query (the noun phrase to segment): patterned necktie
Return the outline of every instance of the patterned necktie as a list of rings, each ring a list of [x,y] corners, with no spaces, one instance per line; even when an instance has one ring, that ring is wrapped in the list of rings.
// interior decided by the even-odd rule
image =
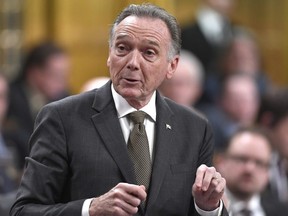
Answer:
[[[148,140],[145,128],[145,125],[143,124],[146,113],[142,111],[136,111],[129,114],[129,118],[134,124],[134,126],[130,134],[128,142],[128,152],[132,161],[134,165],[134,169],[136,177],[136,180],[139,185],[144,185],[146,189],[147,192],[148,190],[150,181],[151,169],[151,161],[150,157]]]

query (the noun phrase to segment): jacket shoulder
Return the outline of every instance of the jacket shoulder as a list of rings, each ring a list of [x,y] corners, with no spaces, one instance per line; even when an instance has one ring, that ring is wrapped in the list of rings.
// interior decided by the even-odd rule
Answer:
[[[208,120],[205,115],[198,110],[192,107],[188,107],[178,104],[170,99],[165,97],[164,96],[164,101],[165,101],[172,111],[177,117],[178,118],[190,119],[195,120],[206,123],[208,122]]]

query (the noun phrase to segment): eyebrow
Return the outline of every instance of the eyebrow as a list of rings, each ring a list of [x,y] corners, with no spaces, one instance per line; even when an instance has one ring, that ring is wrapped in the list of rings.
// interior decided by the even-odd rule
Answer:
[[[114,39],[117,40],[122,39],[129,38],[129,36],[125,34],[121,34],[117,35],[118,36]]]
[[[148,41],[148,44],[151,45],[155,46],[160,48],[159,42],[158,44],[157,42],[152,40],[147,40],[147,39],[144,41]]]
[[[146,42],[150,45],[156,46],[156,47],[160,48],[159,42],[158,44],[156,41],[147,39],[144,39],[144,42]],[[117,40],[125,39],[129,38],[128,39],[131,37],[125,34],[120,34],[115,38],[115,42]]]

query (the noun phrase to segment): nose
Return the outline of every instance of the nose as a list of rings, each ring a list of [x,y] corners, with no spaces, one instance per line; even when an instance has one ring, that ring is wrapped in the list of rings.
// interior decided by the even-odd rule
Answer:
[[[135,70],[139,70],[140,66],[141,57],[141,53],[139,51],[135,50],[134,51],[130,53],[127,66],[130,70],[134,71]]]
[[[245,166],[246,170],[253,171],[256,169],[256,165],[255,161],[251,160],[250,160],[246,162]]]

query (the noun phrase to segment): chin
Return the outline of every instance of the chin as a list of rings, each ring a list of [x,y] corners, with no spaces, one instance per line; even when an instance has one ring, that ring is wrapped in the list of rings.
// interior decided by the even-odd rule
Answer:
[[[117,91],[120,95],[126,99],[127,97],[127,99],[130,98],[137,98],[141,97],[141,93],[137,88],[137,90],[129,88],[130,89],[124,88],[122,89],[121,89],[118,91]]]
[[[234,191],[232,191],[236,197],[242,200],[250,199],[253,195],[255,193],[255,189],[247,190],[247,188],[239,188]]]

